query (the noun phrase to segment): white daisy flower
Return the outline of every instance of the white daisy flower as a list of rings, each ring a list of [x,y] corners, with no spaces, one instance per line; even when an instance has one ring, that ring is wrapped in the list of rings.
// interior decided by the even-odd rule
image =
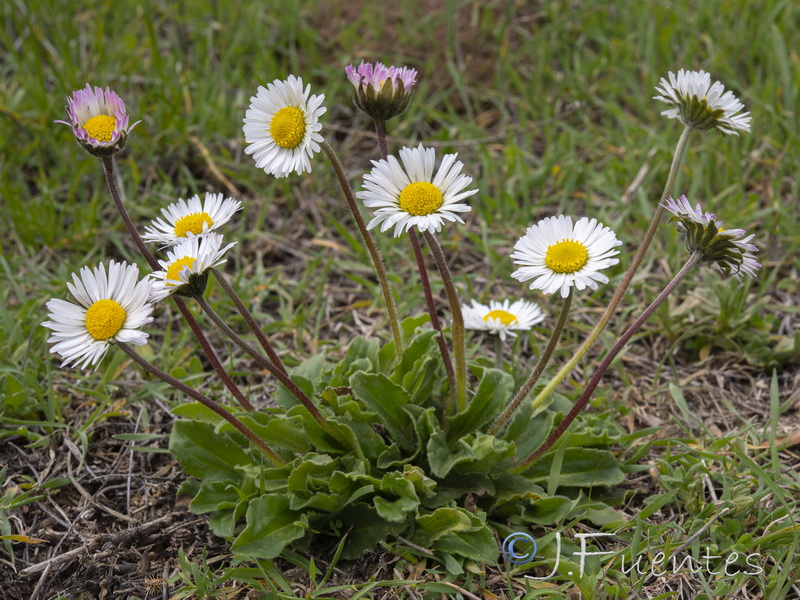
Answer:
[[[241,209],[241,202],[230,198],[223,199],[223,194],[218,194],[207,193],[203,203],[197,194],[187,201],[182,199],[161,210],[164,219],[159,218],[154,220],[151,226],[146,226],[143,238],[146,242],[160,243],[164,246],[175,245],[189,237],[206,234],[220,227],[229,221],[236,212]]]
[[[741,113],[744,106],[730,90],[726,92],[723,84],[717,81],[712,84],[710,75],[704,71],[689,71],[681,69],[676,75],[669,71],[669,80],[662,78],[656,89],[661,95],[653,97],[674,107],[660,113],[672,119],[678,119],[685,124],[700,130],[716,129],[719,133],[738,135],[738,130],[749,132],[751,119],[750,112]]]
[[[322,104],[325,95],[313,95],[309,97],[310,84],[303,89],[303,80],[290,74],[287,80],[275,80],[265,88],[259,86],[256,96],[252,97],[250,106],[246,113],[243,129],[247,145],[245,152],[254,156],[256,166],[277,177],[285,177],[294,171],[298,174],[311,171],[310,158],[319,151],[323,138],[319,132],[322,126],[318,118],[328,110]]]
[[[147,302],[152,284],[146,279],[138,280],[138,266],[110,261],[107,274],[102,262],[94,270],[84,267],[79,274],[72,274],[73,282],[66,285],[78,304],[58,299],[51,299],[47,304],[49,320],[41,324],[54,332],[47,341],[54,344],[49,351],[59,354],[63,360],[62,367],[75,364],[82,368],[98,364],[106,353],[110,344],[118,341],[136,345],[145,345],[149,334],[138,329],[153,320],[149,315],[154,307]]]
[[[109,156],[122,149],[125,145],[128,134],[141,120],[129,126],[129,120],[123,100],[109,88],[91,87],[88,83],[84,89],[75,91],[67,100],[68,104],[66,109],[70,122],[58,120],[54,122],[69,125],[81,146],[95,156]]]
[[[619,263],[618,259],[613,257],[619,253],[615,248],[622,244],[611,229],[604,226],[595,219],[582,218],[573,225],[571,217],[562,215],[556,217],[548,217],[529,227],[525,235],[518,240],[511,255],[514,263],[522,266],[511,276],[520,281],[534,280],[530,285],[530,289],[540,289],[547,295],[559,290],[565,299],[573,285],[579,290],[588,287],[596,291],[599,282],[607,283],[609,278],[599,271]]]
[[[217,233],[211,233],[204,236],[186,238],[168,251],[167,261],[158,260],[163,270],[152,273],[153,286],[149,299],[154,302],[161,300],[171,294],[193,295],[204,292],[207,275],[204,272],[227,261],[223,257],[237,242],[233,242],[222,248],[223,236]]]
[[[460,174],[464,164],[456,160],[458,154],[448,154],[444,156],[438,171],[434,178],[435,149],[425,148],[420,144],[418,148],[404,148],[399,152],[402,164],[393,156],[389,156],[388,160],[372,161],[374,168],[364,176],[364,189],[356,194],[368,208],[375,209],[374,217],[366,228],[371,229],[380,223],[382,232],[395,225],[395,238],[415,225],[422,232],[428,231],[432,233],[439,232],[445,220],[464,223],[459,213],[469,212],[471,208],[462,201],[479,190],[465,190],[473,178]]]
[[[758,269],[762,266],[757,260],[755,254],[759,250],[751,241],[755,234],[748,235],[744,229],[725,229],[722,222],[712,213],[703,210],[698,202],[693,209],[685,194],[677,201],[670,197],[662,206],[674,215],[670,220],[677,224],[687,249],[691,253],[699,252],[702,256],[702,261],[719,271],[726,277],[732,275],[740,279],[742,274],[754,278]]]
[[[507,299],[502,302],[491,300],[488,306],[479,303],[473,299],[470,305],[462,305],[462,312],[466,329],[482,331],[487,331],[491,334],[498,335],[504,342],[507,336],[516,337],[515,331],[529,330],[535,325],[543,321],[546,316],[537,304],[523,300],[518,300],[512,303]]]

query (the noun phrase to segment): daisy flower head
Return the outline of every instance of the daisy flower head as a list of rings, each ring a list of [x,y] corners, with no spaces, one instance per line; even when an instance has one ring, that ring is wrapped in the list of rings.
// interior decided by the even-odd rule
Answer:
[[[698,202],[693,208],[685,195],[677,201],[669,197],[663,207],[674,215],[669,220],[676,224],[688,252],[701,254],[701,260],[727,277],[733,275],[740,279],[743,274],[753,278],[761,265],[754,256],[758,249],[751,241],[755,234],[748,235],[743,229],[725,229],[722,222],[712,213],[703,210]]]
[[[140,121],[130,125],[123,100],[107,86],[105,90],[99,87],[92,88],[87,82],[86,88],[72,92],[72,96],[67,98],[66,109],[70,122],[57,120],[56,123],[62,123],[70,126],[80,145],[94,156],[109,156],[124,148],[128,134]]]
[[[521,266],[511,276],[522,282],[533,279],[529,289],[539,289],[547,295],[560,290],[561,296],[567,298],[573,285],[580,291],[587,287],[596,290],[599,283],[607,283],[609,278],[600,271],[618,263],[616,247],[622,244],[611,229],[596,220],[582,217],[573,226],[572,217],[562,215],[555,217],[548,217],[529,227],[525,235],[518,240],[511,255],[513,263]]]
[[[491,300],[488,306],[479,303],[473,299],[470,305],[462,305],[462,310],[465,328],[480,331],[486,331],[494,335],[498,335],[503,342],[508,337],[516,337],[515,331],[529,330],[535,325],[543,321],[546,316],[537,304],[523,300],[512,302],[507,299],[502,302]]]
[[[382,62],[367,63],[362,60],[361,64],[356,68],[352,64],[345,68],[346,75],[354,87],[353,100],[356,106],[363,112],[376,121],[385,121],[404,112],[408,105],[416,82],[417,70],[406,67],[385,66]]]
[[[322,126],[318,118],[328,110],[323,105],[324,95],[310,95],[310,84],[303,88],[303,79],[290,75],[285,81],[277,79],[265,87],[259,86],[256,96],[251,97],[251,102],[245,116],[243,129],[247,145],[245,152],[253,155],[257,167],[277,177],[285,177],[294,171],[298,174],[311,171],[310,159],[319,151],[323,138],[319,132]]]
[[[222,248],[223,236],[217,233],[211,233],[204,236],[193,236],[185,239],[167,252],[167,260],[158,260],[163,269],[150,274],[153,282],[150,300],[154,302],[161,300],[174,293],[179,295],[192,297],[205,292],[208,275],[207,271],[226,262],[225,255],[236,242],[231,243]]]
[[[717,81],[712,84],[710,75],[704,71],[690,71],[681,69],[676,76],[673,72],[668,72],[668,79],[662,78],[655,90],[661,94],[653,98],[672,106],[660,114],[672,119],[678,119],[686,125],[699,130],[715,129],[723,134],[738,135],[738,131],[750,131],[751,116],[749,112],[741,112],[745,107],[731,91],[725,91],[723,84]]]
[[[92,269],[85,267],[77,274],[72,274],[72,283],[67,282],[67,288],[77,303],[52,298],[47,304],[49,320],[41,324],[53,332],[47,342],[54,343],[49,351],[59,354],[63,361],[62,366],[77,365],[81,368],[98,364],[106,353],[110,344],[118,341],[138,345],[145,345],[149,334],[138,329],[151,321],[152,304],[147,302],[152,285],[147,278],[139,280],[138,266],[110,261],[107,272],[103,263]]]
[[[180,199],[161,210],[163,217],[155,219],[150,226],[146,226],[143,238],[146,242],[160,243],[166,246],[178,244],[189,237],[204,235],[215,230],[228,222],[237,211],[241,209],[241,202],[230,198],[224,198],[222,194],[206,193],[205,200],[201,202],[200,198],[197,194],[188,200]]]
[[[366,228],[371,229],[381,223],[382,232],[394,225],[394,236],[399,237],[402,233],[415,226],[422,232],[428,231],[432,233],[440,231],[444,220],[465,223],[459,214],[472,210],[463,200],[477,193],[477,189],[465,189],[472,183],[472,178],[461,173],[464,164],[456,160],[458,154],[448,154],[444,156],[438,171],[434,177],[435,152],[433,148],[424,148],[421,143],[418,148],[404,148],[400,150],[400,162],[392,155],[386,160],[372,161],[374,168],[364,176],[364,189],[356,194],[368,208],[374,209],[374,217]]]

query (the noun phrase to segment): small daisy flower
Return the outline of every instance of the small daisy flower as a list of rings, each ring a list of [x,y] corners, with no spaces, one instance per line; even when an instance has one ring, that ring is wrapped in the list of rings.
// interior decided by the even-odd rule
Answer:
[[[720,133],[738,135],[739,130],[749,132],[751,119],[749,112],[740,112],[745,107],[730,90],[726,92],[723,84],[717,81],[712,84],[710,75],[704,71],[688,71],[681,69],[676,75],[669,71],[669,80],[662,78],[656,89],[660,95],[653,98],[674,107],[660,113],[672,119],[678,119],[686,125],[699,130],[717,129]]]
[[[445,220],[465,223],[458,214],[470,211],[470,207],[461,201],[477,193],[478,189],[466,190],[472,181],[471,177],[460,174],[464,164],[456,160],[458,154],[448,154],[444,156],[438,171],[434,177],[435,150],[431,148],[424,148],[421,143],[417,149],[404,148],[399,152],[402,164],[393,156],[389,156],[388,160],[372,161],[374,168],[364,176],[364,189],[356,194],[368,208],[374,209],[374,217],[366,228],[371,229],[380,223],[382,232],[395,225],[395,238],[415,225],[422,232],[439,232]]]
[[[388,67],[381,63],[366,63],[362,60],[361,64],[356,69],[352,64],[345,68],[346,75],[354,87],[353,100],[356,106],[362,111],[376,121],[385,121],[404,112],[408,106],[416,80],[417,73],[416,69],[405,67],[399,68],[394,66]]]
[[[245,152],[253,155],[257,167],[277,177],[285,177],[294,171],[298,174],[311,171],[310,158],[319,151],[323,138],[319,132],[322,126],[318,118],[328,110],[322,104],[325,95],[313,95],[309,97],[310,84],[303,89],[303,80],[290,74],[286,81],[276,79],[265,88],[259,86],[256,96],[252,97],[250,106],[246,113],[243,129],[247,145]]]
[[[674,215],[669,221],[676,223],[687,250],[691,253],[701,253],[701,260],[722,273],[724,277],[733,275],[740,279],[742,274],[752,277],[756,277],[756,272],[761,266],[755,255],[758,249],[751,241],[755,234],[747,235],[744,229],[723,229],[722,222],[712,213],[703,210],[698,202],[693,208],[685,195],[677,201],[670,197],[663,206]]]
[[[123,100],[107,86],[104,91],[99,87],[92,88],[87,82],[85,89],[74,91],[71,98],[67,98],[68,104],[66,108],[70,121],[56,121],[70,126],[80,145],[94,156],[109,156],[124,148],[128,134],[140,121],[130,125]]]
[[[595,219],[582,218],[573,225],[571,217],[562,215],[556,217],[548,217],[529,227],[525,235],[518,240],[511,255],[514,264],[522,266],[511,276],[522,282],[533,279],[529,289],[540,289],[547,295],[559,290],[565,299],[573,285],[579,290],[588,287],[596,291],[599,282],[608,283],[608,277],[599,271],[619,263],[618,258],[612,258],[620,252],[614,249],[622,244],[611,229],[604,226]]]
[[[516,337],[515,331],[529,330],[535,325],[543,321],[546,316],[537,304],[523,300],[518,300],[512,303],[507,299],[502,302],[491,300],[488,306],[481,304],[474,300],[471,301],[471,305],[462,305],[462,310],[465,328],[480,331],[487,331],[491,334],[499,336],[501,340],[505,341],[507,336]]]
[[[203,203],[197,194],[187,201],[182,199],[161,210],[164,219],[159,218],[153,221],[151,226],[146,226],[143,238],[146,242],[160,243],[166,246],[178,244],[189,237],[203,235],[215,230],[228,222],[241,207],[241,202],[230,198],[223,199],[223,195],[207,193]]]
[[[54,332],[47,341],[54,344],[49,351],[59,354],[63,360],[62,367],[74,364],[82,368],[98,364],[106,353],[110,344],[118,341],[138,345],[146,345],[148,334],[138,329],[153,320],[149,315],[154,307],[147,302],[152,283],[146,279],[138,280],[138,266],[110,261],[107,273],[102,263],[92,270],[85,266],[79,274],[72,274],[72,283],[66,283],[69,291],[78,304],[59,299],[51,299],[47,304],[49,320],[41,324]]]
[[[153,283],[150,300],[156,302],[174,293],[179,295],[192,296],[204,293],[208,275],[207,270],[220,265],[227,261],[224,256],[237,242],[230,243],[222,249],[223,236],[217,233],[211,233],[204,236],[186,238],[167,252],[167,260],[158,260],[163,270],[154,272],[151,276]]]

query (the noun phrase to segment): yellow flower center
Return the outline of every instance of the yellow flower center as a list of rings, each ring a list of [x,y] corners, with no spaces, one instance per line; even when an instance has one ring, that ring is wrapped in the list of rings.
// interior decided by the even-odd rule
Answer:
[[[196,260],[195,257],[185,256],[171,263],[166,273],[166,279],[168,280],[181,281],[180,273],[184,267],[192,268]],[[181,284],[174,284],[167,281],[166,285],[168,286],[183,285]]]
[[[174,232],[177,237],[186,237],[189,232],[195,235],[203,234],[203,225],[207,224],[210,229],[215,224],[210,216],[205,212],[189,214],[177,220],[174,228]]]
[[[506,311],[497,309],[499,310],[493,310],[483,317],[484,321],[488,323],[492,319],[498,319],[502,324],[507,326],[510,325],[518,320],[516,316]]]
[[[441,191],[435,186],[428,182],[416,182],[410,184],[403,189],[399,197],[399,205],[402,210],[412,215],[418,216],[431,214],[437,210],[443,203],[443,197]]]
[[[111,142],[113,134],[116,128],[116,118],[108,115],[98,115],[89,119],[84,123],[83,128],[88,134],[92,138],[100,142]]]
[[[588,253],[586,247],[581,243],[574,240],[564,240],[549,246],[546,253],[545,260],[547,267],[558,273],[573,273],[581,269],[588,262]]]
[[[125,310],[115,300],[105,299],[94,302],[86,311],[85,325],[88,332],[95,340],[104,341],[108,340],[117,334],[123,326],[127,315]]]
[[[299,108],[289,106],[282,108],[274,114],[270,122],[269,129],[270,134],[276,144],[286,149],[290,149],[294,148],[300,144],[304,137],[306,129],[304,114]]]

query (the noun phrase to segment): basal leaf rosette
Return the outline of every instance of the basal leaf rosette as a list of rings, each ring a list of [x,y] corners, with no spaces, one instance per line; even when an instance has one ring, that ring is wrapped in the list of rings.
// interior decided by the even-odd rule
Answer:
[[[191,510],[210,515],[211,529],[230,540],[234,553],[254,558],[273,559],[289,548],[306,548],[311,544],[334,545],[346,535],[342,558],[353,559],[387,541],[399,544],[400,537],[431,551],[445,564],[496,563],[499,554],[492,519],[553,524],[579,509],[578,494],[549,496],[544,488],[550,474],[532,470],[533,477],[509,475],[506,466],[531,451],[551,427],[557,414],[546,411],[534,417],[528,404],[500,436],[484,433],[514,392],[514,378],[498,369],[472,368],[480,380],[470,404],[443,426],[448,384],[433,330],[419,329],[409,319],[402,328],[409,334],[402,361],[395,361],[392,344],[382,346],[375,340],[355,338],[343,358],[331,364],[319,355],[299,365],[290,376],[311,397],[319,398],[327,416],[355,446],[349,449],[330,437],[290,394],[281,392],[275,395],[276,408],[265,412],[237,413],[240,419],[273,446],[288,463],[278,468],[265,465],[232,428],[201,407],[189,404],[175,410],[183,418],[174,429],[169,448],[192,478],[182,489],[192,497]],[[577,447],[566,450],[572,464],[565,469],[565,484],[579,489],[618,484],[623,478],[617,460],[607,448],[622,435],[611,423],[602,425],[593,422],[589,428],[575,427]]]

